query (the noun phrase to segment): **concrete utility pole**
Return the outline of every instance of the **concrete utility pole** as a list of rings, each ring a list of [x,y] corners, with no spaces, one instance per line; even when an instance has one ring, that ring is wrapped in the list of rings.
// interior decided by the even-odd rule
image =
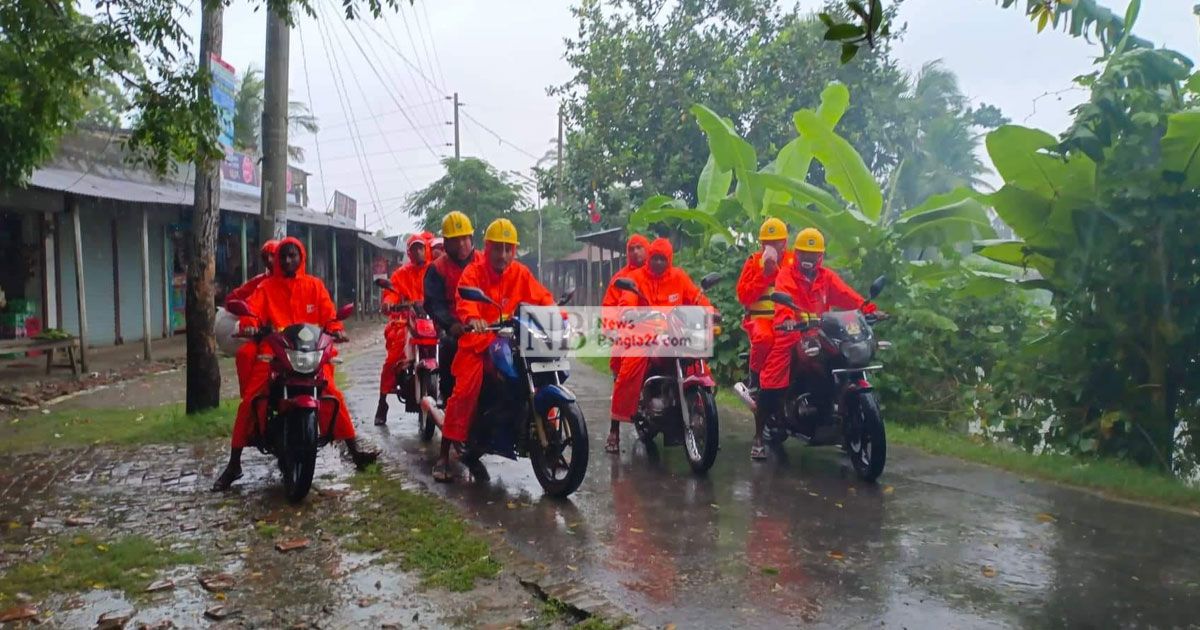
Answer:
[[[287,168],[288,122],[287,117],[290,34],[286,19],[269,9],[266,13],[266,43],[264,71],[263,146],[263,169],[261,203],[260,244],[271,238],[281,239],[287,236],[287,192],[286,188]]]
[[[460,135],[459,112],[460,105],[457,91],[453,95],[453,109],[454,140],[455,158],[456,160],[460,159]]]
[[[220,377],[214,328],[215,322],[215,253],[220,204],[220,176],[217,160],[197,160],[190,244],[188,255],[186,297],[186,381],[185,410],[189,414],[215,408],[220,404]],[[203,68],[211,73],[213,55],[220,56],[223,43],[223,2],[219,0],[202,0],[202,21],[199,62]]]
[[[560,208],[564,206],[563,193],[563,149],[564,127],[564,118],[561,109],[558,115],[558,127],[557,142],[556,165],[557,178],[556,195],[556,203]]]

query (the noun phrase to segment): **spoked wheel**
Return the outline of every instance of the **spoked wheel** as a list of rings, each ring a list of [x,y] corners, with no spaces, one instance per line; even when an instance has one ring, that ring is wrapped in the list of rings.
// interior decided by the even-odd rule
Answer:
[[[293,503],[301,502],[310,490],[314,476],[317,451],[317,419],[315,411],[306,411],[286,419],[284,445],[278,457],[278,461],[282,476],[287,500]]]
[[[439,395],[438,388],[439,384],[437,374],[432,372],[422,372],[416,380],[417,384],[417,395],[416,400],[420,401],[425,396],[431,396],[436,399]],[[429,411],[419,406],[418,411],[418,421],[420,438],[424,442],[432,441],[436,425]]]
[[[717,411],[712,394],[703,387],[694,387],[685,392],[684,441],[689,463],[696,474],[703,474],[713,465],[719,446],[719,432]]]
[[[873,482],[882,474],[885,465],[887,445],[883,420],[876,400],[872,392],[864,392],[857,395],[853,408],[847,411],[854,415],[849,418],[850,426],[847,447],[849,457],[856,472],[864,481]]]
[[[568,403],[553,407],[547,411],[545,418],[537,418],[534,422],[539,422],[545,435],[545,445],[535,431],[530,448],[530,457],[537,480],[548,495],[559,498],[566,497],[578,489],[586,474],[589,452],[587,429],[582,412],[576,403]]]

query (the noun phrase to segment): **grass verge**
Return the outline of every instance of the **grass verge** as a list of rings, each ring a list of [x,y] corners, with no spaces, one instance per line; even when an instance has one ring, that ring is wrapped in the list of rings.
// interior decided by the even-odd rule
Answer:
[[[181,565],[195,565],[203,562],[203,557],[198,551],[173,551],[157,542],[143,536],[129,536],[105,544],[90,536],[81,535],[68,540],[61,540],[36,561],[16,564],[0,576],[0,603],[13,600],[17,593],[24,593],[36,599],[52,592],[74,593],[93,589],[111,589],[123,591],[129,599],[143,594],[159,570]]]
[[[75,409],[56,411],[46,414],[34,411],[27,415],[7,421],[0,429],[0,453],[16,453],[58,447],[68,447],[95,444],[139,444],[188,442],[230,436],[238,400],[226,400],[216,409],[192,415],[184,414],[184,404],[180,403],[142,409]]]
[[[618,620],[613,620],[594,615],[590,616],[553,597],[546,597],[541,604],[537,616],[520,624],[520,628],[534,630],[545,628],[555,628],[568,627],[574,630],[619,630],[630,625],[630,621],[626,619]]]
[[[501,568],[499,562],[492,557],[490,543],[470,529],[465,521],[435,497],[402,489],[400,483],[384,476],[376,465],[369,471],[355,476],[351,484],[366,495],[364,502],[370,508],[345,510],[334,518],[329,530],[341,538],[343,547],[350,551],[382,553],[385,560],[397,562],[404,570],[417,573],[425,585],[461,592],[472,590],[477,580],[495,577]]]
[[[1113,497],[1200,511],[1200,488],[1190,487],[1174,477],[1117,461],[1105,460],[1087,460],[1068,455],[1050,454],[1037,455],[1003,444],[974,440],[967,436],[932,427],[892,424],[887,427],[888,441],[918,448],[929,452],[993,466],[1017,473],[1088,489]]]

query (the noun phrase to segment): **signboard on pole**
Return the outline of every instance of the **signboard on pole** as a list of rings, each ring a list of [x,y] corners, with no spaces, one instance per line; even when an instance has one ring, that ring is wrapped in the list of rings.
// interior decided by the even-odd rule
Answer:
[[[234,119],[236,107],[235,97],[237,86],[236,71],[234,67],[226,62],[214,53],[211,57],[211,71],[212,75],[211,94],[212,99],[217,109],[220,129],[219,141],[224,147],[229,148],[233,146],[234,136]]]
[[[353,222],[357,223],[357,203],[355,199],[335,190],[333,201],[333,214],[339,216],[345,217]]]

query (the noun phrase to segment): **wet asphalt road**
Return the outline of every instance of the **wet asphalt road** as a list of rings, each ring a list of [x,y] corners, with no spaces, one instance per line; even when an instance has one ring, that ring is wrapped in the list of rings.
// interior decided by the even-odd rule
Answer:
[[[847,628],[873,626],[920,628],[1062,627],[1200,627],[1200,517],[1110,501],[1082,492],[1026,480],[997,470],[894,447],[879,485],[858,482],[846,461],[831,449],[804,448],[792,440],[763,464],[748,459],[751,424],[745,413],[721,415],[722,451],[706,479],[692,476],[681,448],[659,449],[657,457],[644,451],[627,426],[619,456],[604,454],[611,380],[577,363],[568,384],[579,398],[589,426],[591,460],[585,483],[569,502],[543,498],[529,462],[486,457],[491,483],[428,484],[489,529],[502,529],[509,543],[532,558],[593,586],[645,625],[712,628],[805,626]],[[353,384],[347,394],[362,431],[421,478],[428,478],[436,447],[418,441],[415,418],[393,406],[387,428],[371,427],[383,350],[377,347],[346,362]]]

